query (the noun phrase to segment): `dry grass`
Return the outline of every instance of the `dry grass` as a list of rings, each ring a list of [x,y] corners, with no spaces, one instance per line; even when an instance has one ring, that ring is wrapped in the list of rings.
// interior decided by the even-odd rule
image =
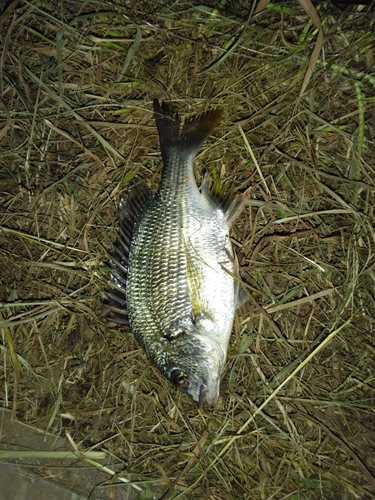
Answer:
[[[308,2],[275,4],[249,22],[248,2],[177,2],[168,7],[148,1],[103,3],[94,0],[22,1],[16,13],[0,17],[1,50],[0,65],[1,320],[2,334],[0,372],[3,404],[19,420],[62,436],[68,432],[79,451],[105,451],[122,479],[136,481],[138,498],[250,499],[330,499],[375,498],[375,340],[374,249],[375,32],[374,11],[368,8],[341,10],[327,3],[317,6],[324,33],[312,20]],[[182,115],[220,105],[226,113],[221,126],[197,157],[197,177],[206,169],[241,192],[251,186],[251,202],[233,232],[248,300],[236,317],[223,383],[223,397],[216,408],[198,409],[187,397],[174,391],[148,362],[131,335],[108,327],[102,316],[101,303],[107,280],[103,263],[117,231],[116,209],[120,193],[141,177],[148,179],[160,171],[160,151],[150,105],[154,97],[172,102]],[[312,52],[320,38],[324,48]]]

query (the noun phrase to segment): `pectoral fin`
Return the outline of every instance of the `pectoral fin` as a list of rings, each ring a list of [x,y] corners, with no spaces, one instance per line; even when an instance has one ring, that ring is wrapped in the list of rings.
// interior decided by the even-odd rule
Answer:
[[[194,264],[194,260],[185,247],[186,262],[187,274],[187,279],[189,291],[193,317],[195,317],[199,315],[205,311],[205,306],[202,302],[202,299],[200,291],[203,280],[203,276],[200,271],[200,267]]]

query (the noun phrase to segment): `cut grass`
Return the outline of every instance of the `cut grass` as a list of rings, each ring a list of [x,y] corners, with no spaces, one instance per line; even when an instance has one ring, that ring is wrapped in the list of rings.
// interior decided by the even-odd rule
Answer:
[[[224,3],[155,5],[148,2],[104,4],[93,0],[66,0],[56,7],[37,0],[18,4],[0,14],[1,58],[0,144],[1,346],[2,403],[18,420],[62,436],[70,435],[70,453],[83,455],[93,468],[102,468],[92,450],[112,457],[116,467],[105,465],[113,479],[132,483],[139,498],[292,499],[375,498],[374,387],[374,199],[374,11],[357,6],[342,11],[330,4],[270,4]],[[199,410],[189,399],[175,391],[149,363],[130,333],[112,329],[102,316],[101,304],[106,283],[105,261],[117,231],[117,207],[120,194],[141,179],[158,181],[161,168],[157,134],[151,111],[153,97],[171,102],[183,116],[215,106],[224,109],[224,121],[195,161],[198,180],[206,169],[240,193],[251,187],[249,205],[232,232],[249,301],[237,313],[222,385],[223,395],[216,407]],[[5,450],[22,463],[22,442],[16,450]]]

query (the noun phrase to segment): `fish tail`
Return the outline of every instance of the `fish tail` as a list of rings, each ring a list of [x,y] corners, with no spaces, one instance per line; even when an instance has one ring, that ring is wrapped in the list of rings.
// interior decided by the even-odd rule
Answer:
[[[156,98],[153,104],[155,118],[158,130],[162,156],[165,164],[168,157],[168,153],[171,147],[176,146],[181,150],[185,150],[186,152],[195,156],[203,143],[218,125],[221,119],[223,114],[222,110],[217,108],[213,109],[191,118],[186,119],[180,132],[181,121],[179,115],[163,102],[161,106]]]

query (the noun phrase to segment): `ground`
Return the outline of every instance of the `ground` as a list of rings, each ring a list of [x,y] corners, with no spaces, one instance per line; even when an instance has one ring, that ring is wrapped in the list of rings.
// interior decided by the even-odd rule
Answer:
[[[2,405],[17,420],[60,437],[71,436],[71,451],[80,450],[83,463],[92,451],[102,451],[105,464],[118,475],[107,477],[118,493],[124,487],[120,479],[130,480],[136,498],[241,499],[375,499],[375,428],[374,253],[375,27],[374,7],[309,2],[176,2],[69,0],[14,1],[0,11],[0,136],[1,394]],[[118,229],[117,208],[120,195],[141,179],[158,182],[162,161],[151,104],[154,97],[169,102],[184,117],[218,106],[225,112],[220,126],[204,145],[195,163],[198,185],[205,171],[240,193],[251,187],[249,204],[231,232],[241,267],[242,287],[249,299],[237,312],[222,384],[222,395],[217,406],[199,409],[188,397],[175,391],[149,362],[130,332],[115,328],[106,320],[103,305],[107,277],[106,262]]]

